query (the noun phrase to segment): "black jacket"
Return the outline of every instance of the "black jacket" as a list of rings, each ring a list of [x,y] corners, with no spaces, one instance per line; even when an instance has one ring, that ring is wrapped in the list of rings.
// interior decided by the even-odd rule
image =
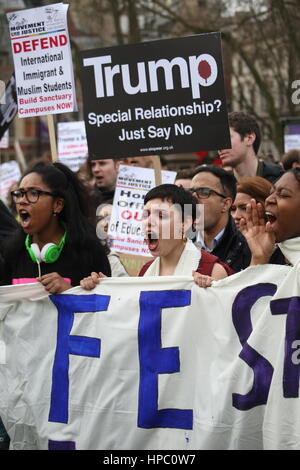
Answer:
[[[248,267],[250,263],[251,259],[251,253],[246,240],[239,230],[237,229],[234,221],[232,217],[230,216],[226,227],[223,235],[216,246],[211,253],[216,256],[222,261],[228,265],[236,272],[238,272]]]
[[[95,184],[94,186],[94,190],[92,196],[93,196],[95,205],[97,206],[104,203],[111,204],[113,204],[115,189],[111,190],[103,190],[98,187]]]
[[[1,219],[0,226],[0,241],[1,241],[15,231],[19,226],[19,225],[11,213],[0,199],[0,221]]]
[[[270,162],[266,162],[261,160],[259,160],[256,175],[264,178],[272,183],[272,184],[279,178],[284,174],[284,170],[278,165]]]
[[[4,240],[17,230],[18,229],[19,225],[11,213],[7,208],[4,203],[0,200],[0,269],[2,268],[3,262],[3,246]]]
[[[69,244],[67,239],[64,247],[58,259],[52,263],[46,263],[42,262],[40,265],[42,275],[57,272],[63,277],[69,279],[72,286],[78,286],[83,278],[89,276],[91,272],[103,272],[106,276],[111,276],[111,271],[109,262],[103,247],[97,239],[85,247],[75,249],[72,245]],[[5,247],[5,253],[3,256],[4,260],[2,266],[0,264],[0,285],[9,285],[13,283],[19,283],[21,279],[25,279],[33,281],[38,275],[38,265],[32,261],[28,252],[25,246],[25,235],[23,244],[19,238],[18,245],[6,242]]]

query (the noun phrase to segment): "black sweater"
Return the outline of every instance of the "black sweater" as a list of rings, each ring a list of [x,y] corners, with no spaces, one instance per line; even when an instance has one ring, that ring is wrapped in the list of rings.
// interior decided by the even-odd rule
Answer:
[[[76,286],[80,284],[80,280],[90,275],[91,271],[102,272],[107,276],[111,276],[110,264],[103,248],[97,240],[86,249],[79,252],[69,246],[67,239],[66,243],[57,261],[53,263],[47,263],[43,262],[40,264],[41,270],[41,275],[56,272],[64,278],[69,279],[72,286]],[[15,251],[11,249],[5,251],[4,258],[1,269],[0,275],[1,285],[9,285],[13,283],[20,283],[20,281],[25,279],[33,281],[38,275],[38,265],[32,261],[28,252],[24,244],[20,249]]]
[[[233,218],[230,216],[223,235],[219,241],[216,247],[213,249],[212,254],[218,257],[222,261],[231,267],[236,273],[249,266],[251,259],[251,253],[246,240],[239,230],[237,229],[235,224]]]

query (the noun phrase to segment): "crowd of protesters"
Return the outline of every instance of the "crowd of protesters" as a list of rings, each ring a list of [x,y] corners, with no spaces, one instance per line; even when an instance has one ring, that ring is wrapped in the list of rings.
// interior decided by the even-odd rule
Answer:
[[[229,115],[231,149],[219,149],[218,154],[225,168],[209,165],[181,169],[177,174],[175,184],[164,184],[155,187],[148,192],[144,201],[143,222],[145,240],[153,259],[147,262],[136,276],[158,276],[191,275],[200,287],[209,287],[213,282],[245,269],[250,265],[270,263],[275,264],[292,264],[280,250],[282,242],[300,237],[300,150],[293,150],[284,155],[278,164],[267,162],[259,157],[259,148],[261,140],[260,129],[255,119],[243,112],[234,112]],[[0,227],[0,283],[5,285],[39,281],[50,294],[58,294],[74,286],[80,285],[89,290],[94,288],[104,276],[128,276],[117,253],[111,252],[107,231],[120,163],[153,169],[153,156],[147,157],[132,157],[119,161],[111,159],[93,160],[88,159],[77,175],[60,163],[37,163],[26,171],[11,191],[9,208],[0,201],[1,222]],[[0,448],[8,448],[9,439],[0,420]],[[204,209],[204,220],[196,210],[200,203]],[[163,235],[166,223],[169,228],[167,239]]]

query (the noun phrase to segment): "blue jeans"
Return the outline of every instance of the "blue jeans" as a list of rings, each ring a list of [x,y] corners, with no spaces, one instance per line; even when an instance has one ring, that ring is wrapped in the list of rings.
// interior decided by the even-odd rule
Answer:
[[[1,419],[1,416],[0,418],[0,450],[8,450],[9,448],[10,439],[8,435]]]

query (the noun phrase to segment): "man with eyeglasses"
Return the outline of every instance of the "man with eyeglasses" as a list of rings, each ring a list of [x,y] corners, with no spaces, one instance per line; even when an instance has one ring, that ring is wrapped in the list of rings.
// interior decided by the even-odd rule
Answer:
[[[234,176],[220,167],[212,166],[202,166],[197,169],[192,181],[190,190],[197,199],[198,203],[204,205],[204,239],[198,229],[194,242],[199,248],[203,248],[217,257],[231,267],[235,273],[249,266],[251,258],[251,254],[246,241],[242,234],[238,231],[230,214],[231,207],[236,195],[236,181]],[[196,226],[199,230],[200,224]]]

